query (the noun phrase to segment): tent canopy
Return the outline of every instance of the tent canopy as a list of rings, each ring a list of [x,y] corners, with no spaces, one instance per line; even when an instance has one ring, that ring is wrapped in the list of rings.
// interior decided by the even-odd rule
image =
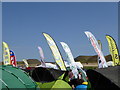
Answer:
[[[26,72],[18,68],[11,66],[7,65],[9,66],[2,65],[4,66],[0,66],[0,70],[2,71],[2,78],[1,76],[0,81],[2,84],[2,88],[10,89],[15,88],[22,88],[26,89],[33,88],[31,89],[35,90],[37,86],[36,84]]]
[[[58,79],[58,77],[60,77],[64,72],[65,71],[57,70],[52,68],[48,68],[39,67],[35,68],[32,72],[32,73],[31,77],[37,82],[50,82]]]
[[[120,83],[117,81],[120,81],[120,75],[119,77],[120,73],[120,66],[112,66],[114,67],[103,68],[99,68],[94,70],[90,69],[86,71],[88,72],[86,72],[89,79],[91,83],[92,87],[96,89],[97,88],[120,88]]]
[[[46,89],[50,88],[48,89],[52,88],[55,88],[56,90],[56,88],[60,89],[61,88],[65,89],[69,88],[67,89],[72,90],[71,86],[66,82],[62,80],[55,80],[55,81],[44,83],[42,84],[40,88]]]
[[[65,89],[68,88],[70,90],[72,90],[71,86],[66,82],[64,80],[68,73],[68,72],[63,71],[54,69],[52,68],[39,67],[35,68],[32,72],[32,76],[31,76],[39,85],[40,89],[49,89],[54,88],[54,89],[58,88],[56,89],[61,88]]]

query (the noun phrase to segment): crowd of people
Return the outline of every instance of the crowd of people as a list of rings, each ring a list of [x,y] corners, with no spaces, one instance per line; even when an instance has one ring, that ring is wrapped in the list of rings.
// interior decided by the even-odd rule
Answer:
[[[73,90],[81,90],[79,89],[87,90],[88,86],[88,80],[87,76],[83,75],[82,71],[81,73],[79,69],[79,74],[77,76],[79,77],[75,78],[75,77],[72,71],[73,70],[70,70],[68,75],[69,77],[69,82],[68,82],[70,86],[71,86]]]

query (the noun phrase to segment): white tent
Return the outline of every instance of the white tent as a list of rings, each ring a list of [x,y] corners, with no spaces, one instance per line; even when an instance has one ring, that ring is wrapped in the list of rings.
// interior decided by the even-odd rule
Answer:
[[[47,68],[49,68],[58,69],[57,65],[50,63],[45,63],[45,64]],[[41,65],[37,66],[35,67],[45,67],[45,66]]]

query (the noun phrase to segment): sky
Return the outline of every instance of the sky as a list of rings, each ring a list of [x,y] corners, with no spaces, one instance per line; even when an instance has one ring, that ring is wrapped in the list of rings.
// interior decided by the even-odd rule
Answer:
[[[54,59],[51,52],[46,40],[42,33],[43,32],[44,32],[50,35],[55,41],[63,57],[63,60],[67,58],[65,53],[61,45],[60,46],[60,42],[64,42],[67,43],[71,50],[74,57],[75,58],[83,55],[88,56],[93,55],[97,55],[97,53],[95,52],[93,47],[84,32],[86,31],[90,31],[96,38],[96,39],[101,41],[102,42],[103,54],[108,56],[109,52],[108,43],[105,37],[106,34],[110,35],[115,39],[117,44],[118,44],[118,3],[116,2],[15,2],[3,2],[2,5],[2,41],[6,42],[9,46],[10,49],[14,51],[17,59],[17,61],[22,61],[22,59],[36,59],[40,60],[40,57],[37,46],[41,46],[43,50],[45,58],[45,62],[50,62],[54,61]]]

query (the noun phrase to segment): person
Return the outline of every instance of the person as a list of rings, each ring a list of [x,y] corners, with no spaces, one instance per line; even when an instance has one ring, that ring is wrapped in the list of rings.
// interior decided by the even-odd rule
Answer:
[[[72,79],[69,83],[73,90],[75,90],[77,86],[82,84],[84,81],[85,80],[81,79],[77,78],[78,79]]]
[[[82,82],[82,84],[77,85],[74,90],[87,90],[87,88],[88,82]]]
[[[79,72],[78,77],[78,79],[82,79],[82,74],[83,73]]]
[[[68,74],[68,75],[70,79],[70,80],[74,79],[74,75],[71,69]]]

